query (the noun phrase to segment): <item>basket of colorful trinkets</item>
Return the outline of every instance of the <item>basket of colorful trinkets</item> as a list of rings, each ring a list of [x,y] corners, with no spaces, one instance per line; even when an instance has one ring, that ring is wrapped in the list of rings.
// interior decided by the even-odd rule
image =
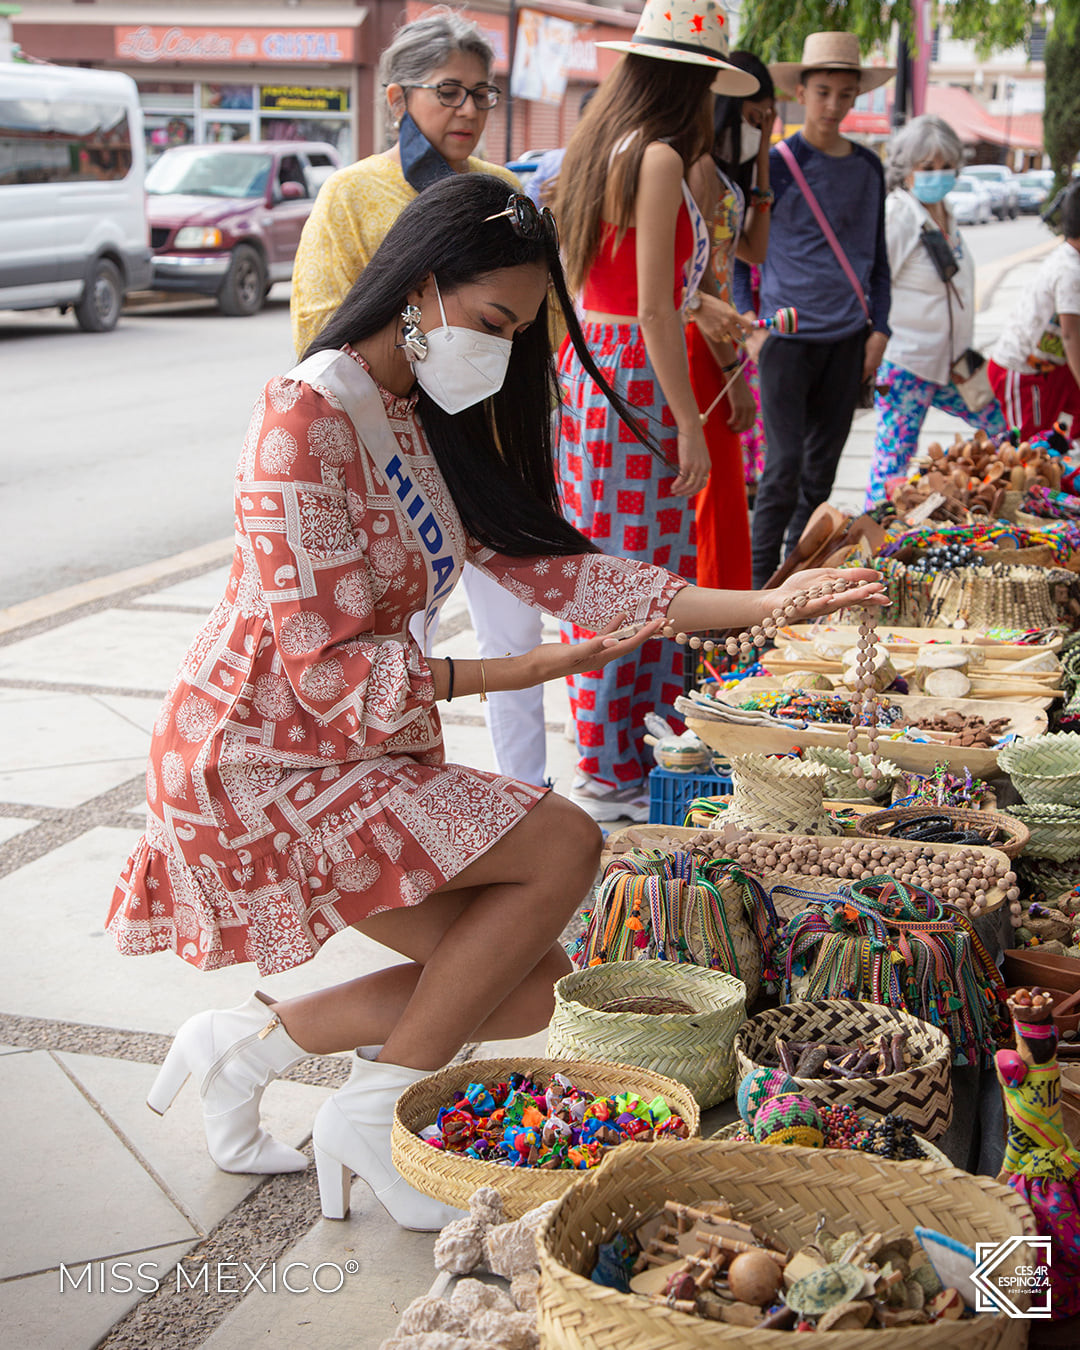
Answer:
[[[471,1195],[482,1185],[498,1189],[508,1220],[560,1195],[579,1175],[597,1165],[615,1147],[666,1138],[686,1138],[700,1134],[700,1112],[692,1093],[680,1083],[644,1068],[622,1064],[564,1059],[503,1058],[455,1063],[411,1085],[398,1100],[392,1130],[392,1157],[397,1170],[413,1187],[451,1206],[467,1210]]]
[[[931,1161],[894,1163],[866,1153],[692,1139],[684,1144],[658,1143],[618,1151],[567,1191],[539,1229],[539,1333],[546,1350],[611,1350],[622,1346],[664,1350],[791,1350],[793,1331],[833,1332],[828,1343],[852,1350],[1020,1350],[1027,1345],[1029,1323],[1000,1314],[969,1315],[959,1290],[944,1287],[921,1242],[961,1245],[1014,1239],[1017,1250],[1004,1259],[999,1272],[1007,1277],[1035,1255],[1021,1241],[1037,1232],[1031,1212],[1011,1188]]]
[[[758,1068],[779,1069],[793,1079],[797,1090],[824,1106],[846,1103],[880,1115],[901,1114],[925,1137],[932,1140],[942,1137],[952,1118],[952,1046],[946,1032],[898,1007],[838,998],[795,1002],[760,1013],[745,1022],[734,1040],[737,1070],[741,1080]]]
[[[733,1045],[736,1032],[745,1018],[746,988],[742,981],[721,971],[659,960],[599,964],[564,976],[555,986],[555,1005],[546,1048],[549,1056],[609,1060],[637,1064],[686,1085],[703,1110],[730,1096],[734,1089],[735,1070]]]

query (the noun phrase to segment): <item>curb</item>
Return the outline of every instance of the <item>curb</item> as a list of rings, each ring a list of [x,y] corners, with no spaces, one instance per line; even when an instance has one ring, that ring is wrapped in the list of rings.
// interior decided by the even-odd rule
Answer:
[[[1038,260],[1050,252],[1061,241],[1056,235],[1054,238],[985,265],[987,278],[984,282],[977,277],[976,286],[975,309],[978,314],[988,308],[998,287],[1005,276],[1011,269],[1024,263]]]
[[[184,571],[230,560],[234,547],[234,540],[228,537],[171,556],[74,585],[0,610],[0,635],[87,604],[107,598],[119,592],[140,586],[152,586]]]

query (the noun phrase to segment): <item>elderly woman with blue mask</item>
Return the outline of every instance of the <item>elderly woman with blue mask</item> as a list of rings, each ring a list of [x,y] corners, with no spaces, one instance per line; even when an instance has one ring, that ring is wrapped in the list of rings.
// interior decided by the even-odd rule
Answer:
[[[879,369],[876,399],[877,436],[866,502],[867,510],[885,497],[887,480],[904,472],[917,447],[919,434],[931,405],[995,436],[1007,430],[998,405],[992,401],[977,412],[967,405],[953,380],[954,368],[972,344],[974,317],[974,265],[948,205],[947,195],[955,183],[962,158],[962,146],[954,131],[940,118],[923,114],[904,126],[890,142],[887,167],[886,238],[892,281],[892,298],[889,319],[892,332]]]

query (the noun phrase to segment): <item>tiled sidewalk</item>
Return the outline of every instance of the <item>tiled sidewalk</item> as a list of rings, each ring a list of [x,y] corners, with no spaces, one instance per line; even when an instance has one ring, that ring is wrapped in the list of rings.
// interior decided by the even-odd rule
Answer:
[[[0,1321],[5,1343],[27,1350],[168,1346],[282,1350],[350,1343],[371,1350],[393,1329],[400,1309],[432,1282],[431,1238],[398,1231],[363,1186],[354,1187],[354,1213],[344,1224],[319,1219],[313,1172],[265,1181],[219,1173],[205,1153],[196,1092],[190,1083],[164,1119],[146,1110],[144,1096],[174,1029],[202,1008],[237,1004],[251,993],[252,973],[240,967],[203,975],[168,954],[136,960],[118,956],[101,928],[114,881],[140,831],[145,756],[158,704],[194,632],[222,593],[228,547],[185,571],[95,585],[86,603],[53,612],[47,603],[19,615],[24,626],[0,630],[0,807],[0,1127],[5,1144],[0,1159]],[[272,1132],[298,1146],[307,1140],[313,1114],[344,1066],[320,1060],[267,1089],[265,1109]],[[284,996],[350,978],[389,963],[387,952],[348,931],[301,969],[261,982],[269,992]],[[212,1288],[226,1263],[299,1262],[300,1283],[320,1261],[347,1270],[340,1292],[295,1294],[250,1285],[242,1267],[224,1268],[224,1292],[205,1293],[198,1274],[206,1266]],[[486,769],[494,766],[477,699],[460,699],[444,715],[448,756]],[[872,446],[872,416],[858,419],[842,462],[834,501],[859,510]],[[562,734],[569,707],[561,684],[546,688],[549,771],[566,792],[574,753]],[[1033,272],[1033,261],[1012,269],[977,322],[977,343],[987,346]],[[446,606],[436,653],[470,656],[474,641],[463,601],[455,595]],[[932,414],[923,443],[960,425]],[[140,1289],[134,1267],[149,1262]],[[530,1053],[542,1051],[542,1034],[527,1045]],[[179,1261],[183,1275],[179,1294],[173,1269]],[[153,1277],[162,1290],[144,1294]]]

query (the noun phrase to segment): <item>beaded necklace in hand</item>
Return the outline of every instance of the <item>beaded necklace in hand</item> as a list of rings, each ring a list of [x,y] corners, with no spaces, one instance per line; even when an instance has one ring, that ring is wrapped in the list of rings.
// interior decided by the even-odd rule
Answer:
[[[858,785],[868,791],[881,779],[878,737],[877,693],[874,672],[875,631],[877,616],[875,609],[868,608],[862,611],[858,632],[855,671],[856,682],[852,696],[852,720],[848,734],[848,755]],[[838,594],[863,584],[860,580],[838,579],[818,584],[784,598],[782,603],[758,625],[752,625],[749,630],[728,637],[722,645],[729,656],[749,656],[752,651],[775,639],[778,631],[812,600]],[[711,653],[721,644],[676,630],[669,622],[661,630],[662,635],[690,648]],[[865,727],[869,743],[871,769],[864,774],[858,751],[859,724]]]

